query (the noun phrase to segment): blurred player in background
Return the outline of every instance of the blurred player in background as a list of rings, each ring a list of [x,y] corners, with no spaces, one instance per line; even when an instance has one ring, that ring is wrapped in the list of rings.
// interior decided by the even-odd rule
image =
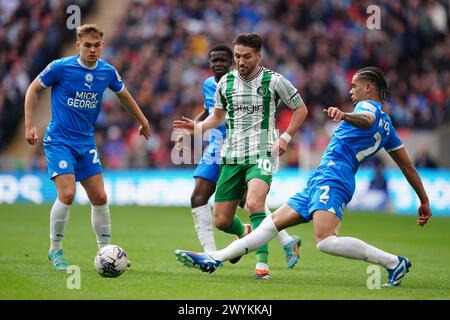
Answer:
[[[355,189],[355,175],[361,162],[377,153],[381,148],[385,149],[400,168],[420,200],[418,225],[424,226],[432,215],[429,204],[429,200],[419,176],[392,124],[391,119],[381,109],[383,101],[389,97],[388,85],[385,75],[377,67],[367,67],[357,71],[352,80],[350,95],[355,107],[353,113],[345,113],[334,106],[324,110],[325,114],[335,122],[341,122],[335,131],[325,151],[319,166],[309,180],[305,189],[291,198],[272,215],[266,218],[257,229],[247,236],[231,244],[225,249],[207,254],[176,250],[177,259],[189,267],[195,267],[207,272],[213,272],[222,262],[249,252],[256,250],[275,236],[278,231],[288,227],[313,220],[315,237],[318,250],[330,254],[343,257],[362,260],[381,265],[388,270],[388,282],[383,286],[398,286],[411,266],[409,259],[385,252],[354,237],[339,237],[338,234],[344,209],[352,197]]]
[[[99,249],[110,243],[111,233],[110,211],[107,202],[100,160],[94,138],[94,124],[100,112],[103,94],[108,87],[115,92],[121,103],[141,124],[139,131],[147,140],[151,133],[149,123],[134,100],[125,87],[123,82],[115,68],[99,57],[103,48],[103,32],[94,24],[85,24],[76,29],[78,55],[62,58],[49,64],[28,87],[25,99],[25,138],[29,144],[34,145],[38,140],[37,130],[32,121],[33,111],[37,103],[39,92],[51,86],[51,103],[52,117],[43,140],[50,178],[54,181],[58,195],[50,213],[50,234],[51,244],[48,257],[56,270],[66,270],[69,265],[63,254],[62,243],[65,228],[69,219],[70,208],[74,200],[76,188],[76,181],[80,181],[86,192],[92,205],[91,218],[93,229],[96,235]]]
[[[307,110],[296,88],[281,75],[259,65],[261,56],[262,38],[256,33],[245,33],[237,36],[234,41],[234,56],[237,69],[230,72],[221,78],[217,86],[214,111],[203,121],[198,123],[186,118],[174,121],[174,129],[186,129],[189,133],[200,132],[217,127],[223,123],[227,115],[227,137],[222,147],[221,154],[223,162],[215,194],[214,209],[214,219],[216,227],[228,233],[242,237],[248,232],[236,214],[237,207],[246,190],[247,192],[245,208],[249,212],[253,230],[266,218],[265,207],[266,198],[272,179],[276,157],[284,153],[291,138],[299,129],[307,115]],[[276,135],[275,114],[280,99],[294,111],[289,126],[279,139]],[[268,261],[268,244],[263,244],[256,252],[256,279],[270,279]],[[296,239],[298,246],[300,240]]]
[[[226,136],[226,126],[224,122],[219,127],[210,130],[210,135],[209,144],[203,156],[194,173],[195,185],[191,198],[191,204],[196,233],[205,253],[208,252],[217,251],[216,247],[213,229],[213,222],[211,209],[208,203],[210,197],[214,194],[220,171],[220,150],[222,143]],[[216,45],[208,52],[209,62],[209,66],[214,75],[205,80],[203,85],[204,103],[204,109],[194,120],[194,122],[205,120],[209,114],[214,113],[215,103],[214,98],[218,82],[225,74],[229,72],[233,62],[233,53],[231,49],[224,45]],[[299,242],[297,237],[291,236],[285,231],[281,231],[278,236],[285,253],[287,262],[289,268],[293,268],[298,260],[298,250]],[[244,236],[251,231],[251,225],[244,225],[245,229],[243,234],[239,235],[240,237]],[[265,205],[265,211],[267,215],[271,214],[269,208]],[[246,194],[239,205],[244,207]],[[235,259],[230,262],[236,263],[238,259]]]

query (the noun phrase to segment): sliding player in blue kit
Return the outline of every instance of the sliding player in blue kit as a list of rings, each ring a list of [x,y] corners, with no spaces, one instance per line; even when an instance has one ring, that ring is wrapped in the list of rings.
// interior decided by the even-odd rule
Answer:
[[[388,282],[383,286],[398,286],[411,266],[410,260],[381,250],[353,237],[340,237],[338,234],[344,209],[352,197],[355,189],[355,175],[362,162],[384,148],[399,167],[409,183],[415,191],[420,201],[417,224],[421,226],[425,225],[432,214],[430,209],[429,200],[420,178],[392,124],[391,119],[382,110],[382,104],[389,96],[388,84],[385,76],[381,70],[375,67],[367,67],[357,71],[352,80],[350,95],[356,109],[351,113],[345,113],[334,106],[324,110],[325,114],[335,122],[340,122],[325,151],[319,166],[309,179],[306,188],[289,199],[287,203],[274,212],[271,216],[266,217],[260,225],[247,236],[232,243],[224,249],[206,254],[180,250],[175,251],[177,259],[186,266],[200,269],[205,272],[213,272],[225,261],[256,250],[275,236],[279,230],[314,220],[314,231],[317,249],[328,254],[371,262],[386,267],[388,274]]]
[[[57,198],[50,212],[50,234],[51,244],[48,257],[55,269],[66,270],[69,265],[63,254],[62,243],[65,228],[69,220],[70,208],[74,200],[77,180],[83,186],[92,205],[91,214],[92,227],[96,235],[99,249],[111,242],[111,229],[110,214],[105,191],[101,164],[94,138],[94,124],[101,110],[103,92],[109,87],[115,93],[126,110],[136,118],[141,125],[139,129],[140,134],[148,140],[151,134],[149,123],[137,104],[125,87],[123,82],[115,68],[100,58],[103,47],[103,32],[94,24],[85,24],[76,29],[78,55],[62,58],[49,64],[30,85],[26,93],[25,102],[25,138],[29,144],[34,145],[38,142],[37,130],[32,121],[33,111],[37,102],[39,92],[51,86],[51,103],[52,117],[43,140],[44,149],[48,165],[48,172],[57,189]]]

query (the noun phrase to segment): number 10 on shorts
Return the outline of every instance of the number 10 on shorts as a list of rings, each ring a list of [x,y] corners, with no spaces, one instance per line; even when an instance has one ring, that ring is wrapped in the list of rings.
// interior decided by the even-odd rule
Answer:
[[[258,160],[257,158],[257,164],[259,169],[265,174],[269,174],[269,176],[272,172],[272,164],[270,160],[266,158],[264,159],[259,158]]]

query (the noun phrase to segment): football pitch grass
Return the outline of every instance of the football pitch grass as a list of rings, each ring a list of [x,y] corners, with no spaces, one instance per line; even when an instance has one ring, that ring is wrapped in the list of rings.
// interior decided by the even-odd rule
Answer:
[[[315,247],[312,224],[298,226],[288,229],[289,233],[298,235],[302,238],[301,259],[295,269],[287,269],[284,254],[278,240],[271,240],[269,261],[272,279],[268,281],[257,281],[253,280],[255,258],[253,253],[243,257],[237,265],[226,263],[213,274],[207,274],[195,269],[183,267],[174,257],[175,249],[201,251],[194,230],[190,208],[166,207],[111,206],[112,228],[113,233],[112,242],[124,248],[133,264],[120,278],[102,278],[93,270],[93,261],[97,250],[95,236],[91,228],[89,206],[74,205],[71,210],[70,220],[63,245],[66,258],[72,264],[80,267],[81,289],[67,289],[67,281],[71,274],[54,271],[47,259],[50,205],[0,205],[0,299],[140,299],[163,300],[292,300],[315,299],[361,299],[366,300],[389,299],[450,299],[450,274],[448,270],[450,259],[450,218],[433,217],[423,229],[415,224],[416,216],[403,216],[378,213],[345,212],[340,234],[359,238],[386,251],[405,256],[411,259],[412,267],[400,287],[375,289],[368,289],[368,278],[376,275],[369,263],[321,254]],[[219,248],[224,247],[233,237],[216,230],[216,241]],[[386,271],[381,267],[381,285],[386,281]],[[244,212],[239,211],[243,221],[249,221]],[[370,283],[377,284],[372,277]]]

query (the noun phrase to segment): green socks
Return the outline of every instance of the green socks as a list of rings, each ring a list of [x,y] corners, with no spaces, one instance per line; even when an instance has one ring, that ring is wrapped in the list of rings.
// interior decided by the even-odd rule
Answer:
[[[236,214],[233,219],[232,223],[225,229],[223,231],[227,233],[236,235],[239,237],[243,237],[245,230],[245,228],[240,219]],[[252,227],[252,231],[256,229],[266,217],[265,212],[257,212],[250,214],[250,219]],[[255,252],[256,256],[257,262],[268,264],[268,244],[266,244],[261,247]]]
[[[245,230],[245,228],[240,219],[236,214],[231,224],[225,229],[223,231],[230,234],[234,234],[240,237],[242,236]]]

